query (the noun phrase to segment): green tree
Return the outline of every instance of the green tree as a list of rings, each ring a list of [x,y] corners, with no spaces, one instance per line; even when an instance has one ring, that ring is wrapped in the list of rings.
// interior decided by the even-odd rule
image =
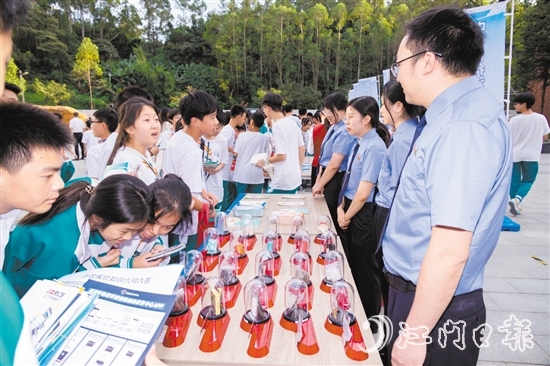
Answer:
[[[361,78],[361,59],[362,55],[361,51],[364,47],[363,42],[363,38],[364,32],[369,29],[369,24],[372,20],[373,10],[371,5],[365,0],[360,0],[357,4],[353,10],[350,15],[350,19],[356,23],[357,31],[359,34],[357,58],[357,79]]]
[[[26,81],[25,79],[21,77],[20,79],[19,74],[20,70],[18,67],[15,63],[13,58],[11,58],[7,66],[6,76],[5,81],[12,84],[17,85],[21,90],[23,94],[26,90]]]
[[[59,105],[63,102],[69,101],[71,97],[71,94],[66,85],[67,84],[61,84],[51,80],[46,85],[41,82],[37,79],[35,79],[33,86],[34,91],[48,100],[55,105]]]
[[[347,21],[348,14],[345,3],[338,3],[333,9],[331,15],[335,21],[335,25],[337,32],[337,46],[335,68],[335,74],[334,85],[337,89],[339,85],[341,54],[341,41],[342,31]]]
[[[87,80],[90,98],[90,109],[94,109],[93,102],[93,90],[92,79],[100,78],[102,75],[102,70],[100,65],[98,47],[87,37],[85,37],[82,42],[78,50],[73,70],[73,74],[78,78]]]

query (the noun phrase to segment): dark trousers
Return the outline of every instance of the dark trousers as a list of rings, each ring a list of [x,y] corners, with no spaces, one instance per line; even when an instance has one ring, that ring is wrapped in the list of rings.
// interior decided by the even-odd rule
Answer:
[[[379,244],[380,240],[381,233],[388,215],[389,209],[381,206],[376,205],[374,211],[374,217],[375,233],[376,243]],[[381,286],[382,299],[387,309],[389,285],[385,277],[381,276],[380,280]],[[384,269],[383,256],[383,248],[381,247],[376,255],[380,268]],[[385,311],[387,314],[387,310]]]
[[[85,153],[84,152],[84,145],[82,141],[83,133],[79,132],[75,133],[73,133],[73,136],[75,140],[75,153],[77,160],[79,157],[84,158]],[[80,145],[81,152],[80,156],[79,154],[79,147]]]
[[[338,197],[341,189],[344,172],[337,172],[331,180],[325,185],[324,190],[324,195],[330,215],[334,225],[335,230],[338,235],[343,248],[347,256],[347,249],[346,236],[345,231],[340,228],[338,224],[337,213],[338,201]]]
[[[377,243],[375,239],[374,223],[374,219],[372,211],[372,203],[365,203],[363,207],[353,217],[346,231],[348,251],[346,252],[347,258],[359,296],[366,314],[368,318],[379,315],[381,308],[381,291],[380,278],[382,274],[381,268],[375,254]],[[348,209],[352,201],[344,197],[344,210]]]
[[[437,366],[441,365],[450,366],[454,365],[461,366],[476,365],[480,348],[475,344],[482,345],[483,334],[481,328],[474,332],[473,330],[486,322],[486,310],[484,305],[482,288],[471,292],[453,297],[449,305],[436,325],[430,333],[431,343],[427,345],[427,353],[424,365],[432,365]],[[393,336],[391,342],[388,346],[388,356],[391,363],[391,352],[395,341],[399,334],[399,322],[405,322],[411,309],[415,294],[414,291],[403,292],[390,285],[389,292],[388,314],[393,326]],[[465,322],[464,341],[465,348],[461,350],[452,342],[460,337],[457,329],[453,329],[453,324],[444,324],[451,319],[455,324],[460,321]],[[445,337],[440,335],[440,329],[447,330],[446,343],[442,342]]]
[[[231,181],[223,181],[224,196],[222,201],[220,205],[220,209],[223,213],[224,212],[228,209],[235,200],[237,196],[237,191],[235,182]]]
[[[311,175],[311,186],[312,188],[315,184],[317,180],[317,177],[319,169],[320,168],[312,166]]]

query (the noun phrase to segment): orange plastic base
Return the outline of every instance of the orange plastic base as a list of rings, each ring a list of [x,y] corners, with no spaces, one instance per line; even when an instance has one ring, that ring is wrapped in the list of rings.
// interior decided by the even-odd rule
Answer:
[[[325,282],[323,279],[320,285],[320,288],[323,292],[328,293],[332,292],[331,291],[331,286],[330,286],[326,283]]]
[[[243,316],[240,326],[243,330],[250,334],[250,338],[249,345],[247,350],[247,354],[251,357],[256,358],[261,358],[266,356],[269,352],[270,345],[272,337],[274,325],[273,320],[270,318],[267,322],[260,324],[252,324],[245,321]]]
[[[367,352],[365,352],[366,348],[367,348],[362,335],[361,330],[357,321],[355,321],[350,327],[352,335],[351,340],[344,345],[346,356],[351,359],[357,361],[362,361],[367,360],[369,356]],[[332,323],[327,316],[325,323],[325,329],[331,333],[341,337],[343,332],[343,327],[339,326]]]
[[[314,239],[314,243],[317,244],[322,244],[321,235],[322,234],[317,234]]]
[[[247,251],[251,251],[254,247],[257,241],[257,236],[255,235],[250,236],[245,238],[246,248]]]
[[[275,276],[279,275],[281,266],[282,265],[282,261],[280,256],[274,259],[274,276]]]
[[[240,275],[241,275],[246,267],[247,263],[248,265],[249,259],[246,253],[244,257],[239,257],[238,260],[238,267],[237,274]]]
[[[224,286],[224,291],[223,295],[226,308],[228,309],[232,308],[235,304],[237,300],[239,294],[242,287],[242,286],[239,280],[236,284],[228,286]]]
[[[305,355],[311,355],[315,354],[319,352],[319,347],[316,340],[316,336],[314,327],[310,317],[308,320],[302,322],[302,337],[297,346],[299,352]],[[281,315],[280,324],[284,329],[297,333],[297,324],[289,321],[282,316]]]
[[[295,240],[294,242],[294,234],[292,234],[288,237],[287,242],[290,244],[294,244]]]
[[[231,235],[228,232],[224,234],[219,236],[220,244],[220,248],[226,245],[230,240]]]
[[[229,313],[226,313],[226,315],[219,319],[213,320],[205,320],[203,319],[201,327],[204,325],[204,333],[199,346],[199,349],[204,352],[212,352],[216,351],[220,348],[222,343],[230,321]],[[198,319],[201,319],[200,314]]]
[[[219,260],[220,253],[213,255],[204,255],[204,256],[201,268],[201,272],[203,272],[203,273],[212,271],[217,265]]]
[[[186,288],[186,297],[188,300],[188,306],[191,307],[195,305],[200,297],[202,293],[202,283],[198,283],[200,284],[192,285],[187,285]]]
[[[273,306],[275,301],[277,290],[278,287],[276,282],[273,282],[273,284],[266,286],[267,293],[268,297],[268,308],[274,307]]]
[[[191,321],[192,317],[192,312],[190,308],[186,313],[176,316],[169,316],[167,322],[168,329],[165,335],[163,342],[163,346],[169,348],[177,347],[182,344],[185,340]]]
[[[317,263],[321,265],[324,265],[325,263],[325,261],[323,257],[319,254],[316,260]]]

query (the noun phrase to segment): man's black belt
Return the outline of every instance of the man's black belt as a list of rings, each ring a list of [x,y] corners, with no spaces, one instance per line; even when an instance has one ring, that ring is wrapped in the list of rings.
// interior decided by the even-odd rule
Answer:
[[[414,284],[410,281],[408,281],[397,275],[395,275],[387,271],[384,271],[384,275],[387,281],[390,285],[403,292],[412,291],[414,292],[416,289],[416,285]]]

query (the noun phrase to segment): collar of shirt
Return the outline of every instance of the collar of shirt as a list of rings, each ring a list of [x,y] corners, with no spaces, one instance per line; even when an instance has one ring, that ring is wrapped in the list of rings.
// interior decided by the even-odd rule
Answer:
[[[483,87],[479,81],[477,76],[473,75],[456,83],[448,88],[439,95],[435,99],[426,111],[426,117],[427,125],[436,120],[438,115],[440,114],[455,101],[462,96],[472,91]]]
[[[410,118],[412,119],[407,120],[400,125],[396,130],[393,135],[394,140],[395,139],[402,134],[403,134],[406,129],[407,128],[403,128],[407,125],[416,126],[418,122],[415,118]]]
[[[372,128],[371,130],[366,133],[360,138],[358,138],[359,144],[361,146],[363,146],[368,143],[368,141],[374,138],[377,134],[376,129]]]

